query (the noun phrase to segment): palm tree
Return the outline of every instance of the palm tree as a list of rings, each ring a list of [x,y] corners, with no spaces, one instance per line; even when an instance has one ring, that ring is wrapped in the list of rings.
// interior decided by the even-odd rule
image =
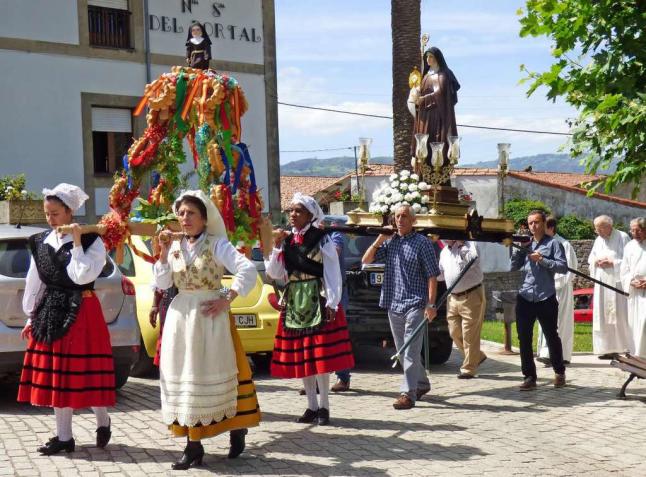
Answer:
[[[408,76],[415,65],[419,67],[421,59],[419,48],[420,32],[421,0],[391,0],[392,63],[393,86],[392,90],[393,124],[394,160],[395,170],[410,169],[410,151],[413,126],[413,119],[407,107],[407,100],[409,91]]]

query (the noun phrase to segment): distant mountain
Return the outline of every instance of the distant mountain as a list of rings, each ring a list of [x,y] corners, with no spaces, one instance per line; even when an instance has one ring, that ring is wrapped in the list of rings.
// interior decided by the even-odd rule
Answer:
[[[322,176],[339,177],[355,169],[354,157],[343,156],[325,159],[304,159],[286,163],[281,165],[281,175],[306,176]],[[510,170],[524,170],[531,165],[533,171],[540,172],[566,172],[583,173],[585,168],[579,164],[578,160],[572,158],[566,154],[541,154],[537,155],[510,159]],[[465,167],[492,168],[497,168],[497,159],[469,164],[461,164]],[[370,162],[376,164],[393,164],[392,157],[373,157]],[[600,174],[608,171],[599,171]]]
[[[318,159],[314,158],[308,159],[303,159],[287,163],[281,165],[281,175],[290,176],[319,176],[340,177],[355,169],[355,162],[354,157],[343,156],[324,159]],[[371,157],[370,162],[374,164],[393,164],[393,157]]]

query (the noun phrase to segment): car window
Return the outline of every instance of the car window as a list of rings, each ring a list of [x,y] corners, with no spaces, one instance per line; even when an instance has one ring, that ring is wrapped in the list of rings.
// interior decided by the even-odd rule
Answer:
[[[125,245],[123,247],[123,262],[120,264],[118,264],[118,268],[120,269],[121,273],[127,277],[132,277],[136,275],[134,261],[132,252],[129,246]],[[116,262],[116,250],[114,249],[109,252],[110,257]]]
[[[574,308],[577,309],[588,309],[590,304],[590,295],[578,295],[574,297]]]
[[[368,236],[359,236],[345,235],[346,239],[346,248],[345,253],[346,259],[360,259],[364,254],[367,249],[374,241],[376,237]]]
[[[29,269],[30,259],[30,253],[28,249],[27,241],[22,238],[17,240],[8,240],[0,241],[0,275],[15,278],[25,278]]]
[[[263,261],[263,254],[261,249],[259,248],[252,248],[251,259],[254,261]]]
[[[114,262],[110,259],[109,255],[107,258],[106,256],[106,262],[99,276],[99,278],[101,278],[108,277],[112,275],[114,271]]]

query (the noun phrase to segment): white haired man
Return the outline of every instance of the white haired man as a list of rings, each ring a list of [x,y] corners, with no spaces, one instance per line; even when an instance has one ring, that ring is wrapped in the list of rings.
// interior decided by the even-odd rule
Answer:
[[[632,334],[631,353],[642,358],[646,358],[646,217],[642,217],[631,220],[630,231],[633,238],[625,247],[621,269],[621,276],[624,289],[629,292],[628,305],[628,321]]]
[[[625,297],[596,283],[594,289],[593,320],[593,353],[599,355],[599,359],[611,359],[614,354],[626,351],[629,347],[631,340],[627,319],[627,301]],[[595,232],[598,234],[588,259],[591,277],[617,288],[621,288],[621,281],[620,272],[623,256],[624,248],[630,240],[629,236],[624,232],[614,229],[612,218],[606,215],[601,215],[594,219]]]

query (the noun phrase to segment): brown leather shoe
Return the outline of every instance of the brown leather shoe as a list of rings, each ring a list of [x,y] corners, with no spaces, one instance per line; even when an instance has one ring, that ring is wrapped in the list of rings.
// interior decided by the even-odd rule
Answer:
[[[416,399],[419,400],[425,395],[429,393],[431,389],[430,387],[426,388],[418,388],[416,391]]]
[[[345,392],[350,390],[350,382],[345,382],[339,379],[331,388],[331,391],[336,393],[339,392]]]
[[[536,382],[536,378],[528,377],[527,377],[519,387],[520,392],[521,391],[526,391],[535,390],[537,386]]]
[[[405,410],[413,408],[416,404],[411,400],[409,396],[404,394],[401,394],[395,401],[393,404],[394,409],[401,410]]]
[[[565,386],[566,384],[565,374],[555,374],[554,380],[553,383],[555,388],[560,388]]]

